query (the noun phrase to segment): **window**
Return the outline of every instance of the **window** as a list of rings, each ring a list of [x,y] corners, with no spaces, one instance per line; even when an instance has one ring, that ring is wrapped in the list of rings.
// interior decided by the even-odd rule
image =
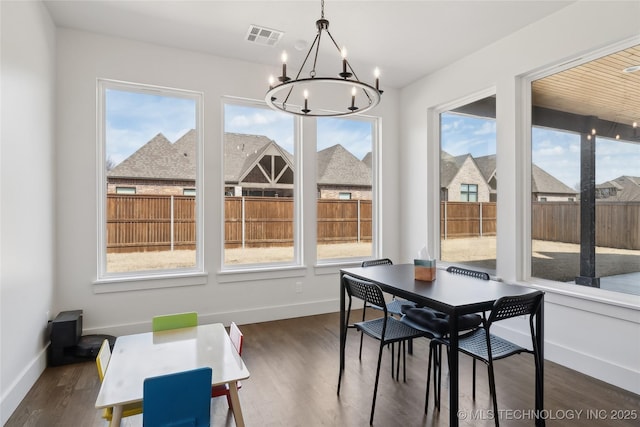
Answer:
[[[602,288],[611,291],[640,295],[640,285],[630,276],[640,271],[640,152],[639,136],[636,124],[640,114],[637,103],[640,73],[623,72],[623,68],[640,62],[640,46],[634,46],[537,79],[531,82],[532,117],[531,144],[531,277]],[[592,77],[583,81],[584,74]]]
[[[196,191],[195,188],[184,188],[183,191],[183,195],[186,196],[194,196],[196,195]]]
[[[182,195],[185,185],[195,189],[199,185],[201,141],[200,129],[201,93],[104,80],[99,80],[98,85],[99,100],[100,156],[99,171],[102,191],[99,206],[100,225],[98,278],[167,274],[203,271],[200,248],[201,242],[198,225],[199,205],[196,197]]]
[[[295,145],[294,118],[290,115],[272,110],[261,104],[227,100],[224,104],[224,131],[223,140],[224,162],[224,267],[229,269],[266,264],[290,264],[297,263],[295,233],[295,196],[296,190],[294,149]]]
[[[136,188],[134,187],[116,187],[116,191],[115,189],[116,194],[136,194]]]
[[[495,97],[491,96],[440,113],[440,259],[447,262],[453,262],[487,270],[495,270],[496,264],[497,196],[495,106]]]
[[[361,117],[356,119],[330,118],[317,118],[317,155],[316,159],[317,173],[317,261],[325,261],[338,259],[371,257],[374,253],[373,238],[374,189],[373,182],[373,151],[375,139],[374,132],[375,120]]]
[[[461,197],[461,201],[472,202],[478,202],[478,184],[461,184],[461,191],[460,189]]]

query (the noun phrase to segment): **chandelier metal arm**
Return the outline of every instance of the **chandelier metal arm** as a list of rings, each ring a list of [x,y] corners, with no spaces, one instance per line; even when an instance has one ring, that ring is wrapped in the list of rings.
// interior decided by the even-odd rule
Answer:
[[[301,66],[298,71],[296,75],[295,80],[299,80],[299,78],[310,55],[312,51],[314,46],[316,46],[316,59],[317,61],[318,50],[320,45],[320,41],[321,31],[318,31],[314,40],[303,61]],[[286,97],[283,102],[285,106],[293,90],[294,86],[291,86],[288,92]],[[315,75],[315,60],[313,70]]]

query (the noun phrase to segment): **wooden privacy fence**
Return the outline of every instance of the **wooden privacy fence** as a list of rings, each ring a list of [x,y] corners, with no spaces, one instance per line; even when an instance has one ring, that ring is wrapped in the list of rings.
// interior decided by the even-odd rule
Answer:
[[[441,202],[440,209],[440,229],[441,237],[445,239],[450,238],[492,236],[496,235],[496,202]]]
[[[623,249],[640,250],[640,202],[611,202],[597,201],[596,206],[596,222],[595,226],[596,246]],[[570,243],[580,243],[580,202],[532,202],[532,238],[538,240],[545,240]]]
[[[107,195],[107,252],[137,252],[195,248],[195,198],[190,196]],[[293,245],[293,199],[262,197],[225,197],[225,248],[288,246]],[[317,243],[370,242],[372,237],[372,204],[370,200],[343,200],[321,199],[317,201]],[[640,249],[640,202],[596,202],[596,246],[636,250]],[[496,235],[496,202],[441,202],[441,238],[492,236]],[[532,202],[532,239],[572,243],[580,243],[580,202]]]
[[[107,195],[107,252],[128,252],[161,251],[180,249],[195,249],[195,198],[191,196],[140,195]]]
[[[195,248],[195,198],[190,196],[107,195],[107,252],[137,252]],[[292,198],[248,197],[225,197],[225,248],[292,246],[294,233],[293,222],[294,203]],[[320,199],[317,204],[318,220],[318,243],[339,243],[371,241],[372,209],[371,200],[338,200]]]

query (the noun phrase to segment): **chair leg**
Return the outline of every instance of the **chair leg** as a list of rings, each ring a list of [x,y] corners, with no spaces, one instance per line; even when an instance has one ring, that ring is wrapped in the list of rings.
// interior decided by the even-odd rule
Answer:
[[[380,370],[382,354],[384,346],[381,340],[380,344],[378,360],[376,372],[376,376],[375,381],[373,397],[371,413],[370,418],[370,425],[373,425],[373,421],[377,394],[377,390],[378,386]]]
[[[404,349],[402,347],[402,343],[400,342],[398,342],[398,349],[396,363],[396,370],[395,377],[396,381],[399,381],[400,360],[401,353]]]
[[[429,348],[428,371],[426,384],[425,405],[425,414],[427,414],[428,410],[429,391],[430,387],[431,373],[432,365],[432,361],[434,357],[434,347],[430,342]],[[435,361],[433,361],[434,377],[435,379],[435,369],[436,371]],[[434,400],[436,399],[435,394],[435,389],[434,392]]]
[[[489,381],[490,391],[491,397],[493,401],[493,405],[495,425],[497,427],[499,427],[499,420],[497,403],[496,390],[494,372],[493,365],[490,360],[488,367],[489,375]]]
[[[436,355],[437,359],[438,372],[437,383],[437,408],[440,412],[441,393],[442,367],[442,345],[438,344],[436,349],[438,350]],[[434,375],[434,391],[436,388],[436,379]],[[447,349],[448,351],[448,346]]]
[[[403,362],[403,382],[407,383],[406,382],[406,352],[405,341],[403,341],[402,344]]]
[[[474,357],[472,360],[472,367],[473,365],[472,372],[472,396],[473,400],[475,400],[476,394],[476,360]]]
[[[395,343],[390,343],[392,355],[391,353],[391,371],[392,379],[395,379]]]

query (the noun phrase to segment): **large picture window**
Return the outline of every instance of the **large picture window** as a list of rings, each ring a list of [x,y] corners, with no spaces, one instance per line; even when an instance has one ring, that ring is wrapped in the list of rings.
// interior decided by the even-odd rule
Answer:
[[[440,259],[447,262],[464,264],[472,268],[495,271],[496,265],[497,200],[496,145],[495,97],[487,97],[440,113]]]
[[[364,118],[353,119],[339,118],[318,118],[317,123],[317,156],[316,160],[317,176],[317,261],[325,261],[338,259],[371,257],[373,253],[373,220],[374,206],[373,165],[374,131],[375,120]]]
[[[224,133],[223,137],[224,165],[224,265],[228,268],[265,264],[292,264],[296,261],[295,204],[296,185],[295,180],[296,165],[294,156],[295,137],[293,116],[274,111],[256,103],[229,102],[224,103]]]
[[[198,220],[200,216],[197,189],[199,185],[201,141],[200,126],[201,93],[103,80],[98,83],[99,103],[99,154],[100,190],[99,216],[100,220],[99,277],[157,274],[190,271],[202,271]]]
[[[640,133],[637,125],[640,118],[640,72],[631,67],[640,63],[640,46],[633,46],[532,81],[531,186],[531,276],[544,279],[601,288],[607,290],[640,295],[637,277],[640,271]]]

